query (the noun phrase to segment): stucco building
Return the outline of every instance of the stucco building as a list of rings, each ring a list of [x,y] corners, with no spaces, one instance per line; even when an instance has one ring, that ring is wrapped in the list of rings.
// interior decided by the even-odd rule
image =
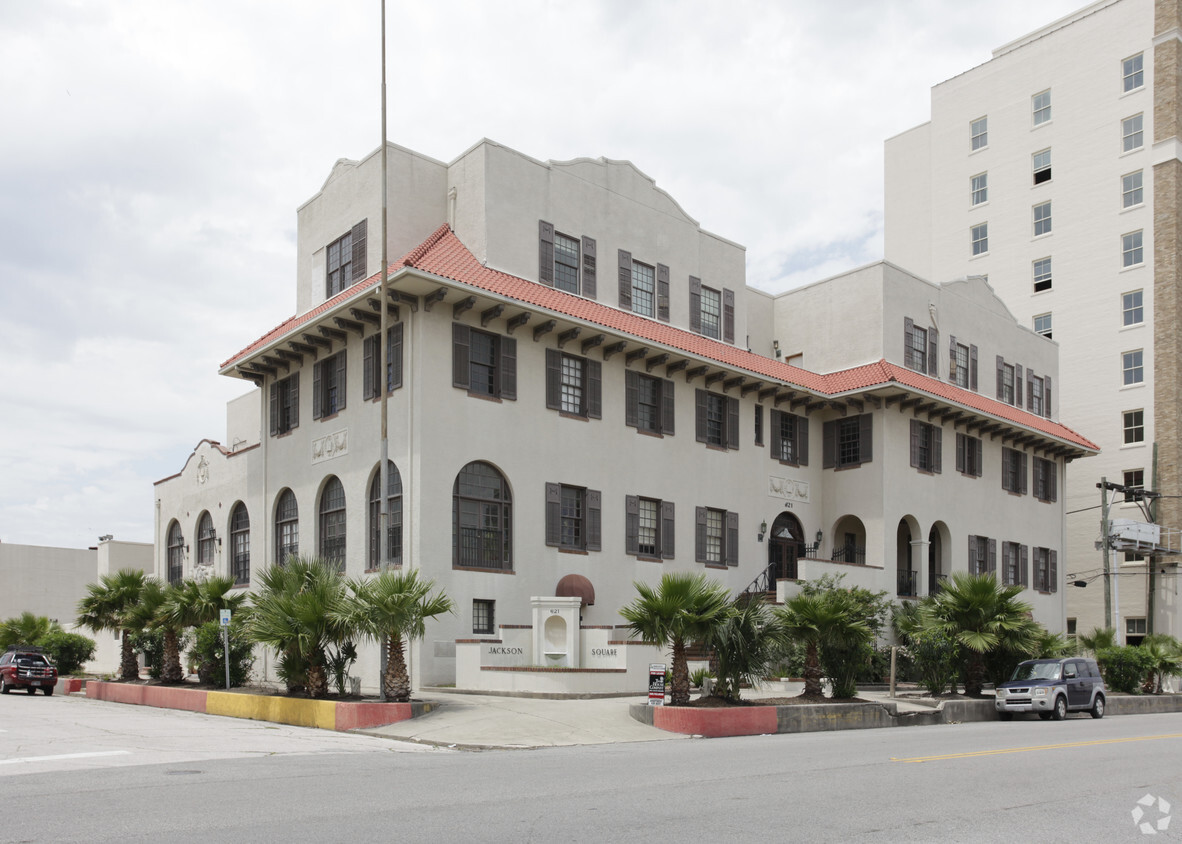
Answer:
[[[1101,445],[1101,455],[1071,474],[1067,489],[1067,554],[1071,578],[1091,584],[1068,592],[1069,627],[1084,632],[1105,624],[1105,581],[1119,596],[1120,633],[1133,643],[1152,629],[1178,635],[1176,556],[1160,556],[1150,568],[1144,555],[1114,553],[1111,579],[1104,576],[1101,538],[1100,478],[1127,487],[1155,488],[1163,494],[1157,520],[1168,528],[1181,528],[1179,371],[1182,355],[1177,327],[1181,301],[1178,284],[1180,163],[1179,60],[1182,32],[1177,0],[1102,0],[996,49],[991,60],[931,88],[931,120],[886,142],[886,258],[929,279],[982,274],[1023,324],[1059,345],[1060,376],[1055,385],[1063,414]],[[1146,519],[1139,506],[1111,492],[1114,518]]]
[[[611,160],[538,161],[486,139],[447,164],[390,144],[388,178],[390,279],[384,303],[380,288],[380,154],[337,163],[321,190],[300,209],[295,315],[227,358],[220,372],[258,386],[228,405],[226,445],[204,440],[178,474],[157,483],[157,569],[173,580],[204,568],[232,574],[247,588],[260,570],[295,552],[329,557],[352,577],[390,565],[419,567],[456,601],[459,614],[435,621],[410,656],[415,685],[457,682],[457,650],[476,644],[507,669],[546,661],[498,644],[534,621],[532,597],[574,598],[575,624],[613,641],[635,581],[655,582],[666,571],[704,571],[733,591],[788,591],[797,580],[831,571],[905,598],[925,594],[953,571],[989,570],[1026,587],[1037,618],[1053,630],[1063,625],[1064,482],[1069,461],[1095,452],[1094,443],[1059,422],[1057,347],[1016,322],[982,278],[934,285],[884,262],[777,297],[746,287],[744,247],[709,232],[631,163]],[[1040,378],[1043,402],[997,401],[991,388],[997,358],[1026,364]],[[380,396],[389,393],[391,483],[378,485]],[[384,493],[390,507],[389,560],[379,559],[378,505]],[[615,650],[595,647],[560,664],[589,670]],[[388,373],[379,373],[380,308],[389,309]],[[357,672],[372,687],[377,663],[369,654]]]

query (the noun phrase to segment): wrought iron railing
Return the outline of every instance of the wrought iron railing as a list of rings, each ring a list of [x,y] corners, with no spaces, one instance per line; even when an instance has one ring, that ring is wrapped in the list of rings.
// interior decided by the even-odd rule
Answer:
[[[507,551],[504,532],[498,529],[470,528],[462,527],[458,530],[456,553],[456,565],[466,567],[511,570],[512,564]]]
[[[929,578],[929,594],[936,594],[943,590],[945,583],[947,579],[947,575],[943,574],[932,574]]]
[[[836,562],[841,562],[865,565],[866,552],[866,548],[850,545],[836,547],[833,551],[832,556],[832,560]]]
[[[909,570],[901,570],[897,572],[897,596],[904,596],[913,597],[917,596],[917,583],[916,572]]]

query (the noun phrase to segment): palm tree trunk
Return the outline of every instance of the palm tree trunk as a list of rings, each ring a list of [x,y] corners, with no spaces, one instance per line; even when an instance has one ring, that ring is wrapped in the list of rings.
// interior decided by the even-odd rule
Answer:
[[[121,679],[125,681],[139,680],[138,661],[130,637],[129,631],[125,629],[122,633]]]
[[[811,641],[807,644],[804,674],[805,685],[803,694],[808,697],[818,697],[823,696],[823,690],[821,682],[822,677],[817,642]]]
[[[983,655],[970,649],[967,663],[965,685],[965,696],[980,696],[982,692],[984,672],[984,662]]]
[[[685,643],[679,639],[673,641],[672,650],[671,683],[671,691],[670,704],[674,706],[683,706],[689,703],[690,697],[690,685]]]
[[[390,636],[388,644],[388,656],[386,672],[383,682],[387,700],[397,702],[407,702],[410,698],[410,683],[404,653],[403,643],[400,635],[395,634]]]
[[[324,665],[310,665],[307,672],[307,690],[310,697],[315,698],[321,698],[327,695],[328,688],[327,675]]]
[[[184,676],[181,665],[179,649],[179,637],[177,631],[173,628],[169,627],[164,629],[163,648],[163,662],[161,680],[165,683],[178,683],[183,682]]]

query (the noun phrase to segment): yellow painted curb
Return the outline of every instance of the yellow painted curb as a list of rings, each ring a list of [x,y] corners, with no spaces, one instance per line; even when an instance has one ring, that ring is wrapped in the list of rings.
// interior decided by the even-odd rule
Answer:
[[[281,723],[332,730],[336,730],[336,706],[335,702],[271,697],[210,691],[207,696],[206,712],[210,714]]]

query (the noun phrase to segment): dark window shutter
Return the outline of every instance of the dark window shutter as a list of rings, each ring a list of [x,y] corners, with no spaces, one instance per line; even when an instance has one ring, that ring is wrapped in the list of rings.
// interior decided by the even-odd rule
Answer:
[[[1057,551],[1052,549],[1048,551],[1049,559],[1049,591],[1053,593],[1058,591],[1058,578]]]
[[[728,566],[737,567],[739,563],[739,514],[736,512],[726,512],[726,563]]]
[[[626,425],[639,428],[638,395],[638,388],[639,376],[635,371],[625,370],[625,405]]]
[[[957,368],[957,345],[955,336],[950,335],[949,340],[949,380],[955,380]]]
[[[794,416],[794,424],[797,448],[796,461],[800,466],[807,466],[809,461],[809,421],[806,417]]]
[[[928,328],[928,357],[927,374],[938,379],[938,347],[939,333],[938,329],[933,326]]]
[[[700,279],[690,275],[689,280],[689,307],[690,331],[701,334],[701,283]]]
[[[931,428],[931,437],[932,471],[937,474],[942,473],[942,428],[933,425]]]
[[[1004,369],[1005,365],[1003,357],[999,355],[996,359],[997,370],[996,375],[996,398],[1000,401],[1004,401]]]
[[[296,372],[290,379],[290,409],[289,418],[291,429],[299,426],[299,395],[300,373]]]
[[[1044,482],[1042,470],[1042,463],[1037,457],[1034,462],[1033,485],[1033,493],[1035,497],[1041,500],[1045,498]]]
[[[979,573],[979,565],[976,558],[978,549],[977,537],[973,535],[968,535],[968,552],[967,563],[969,574],[975,574]]]
[[[403,323],[397,323],[388,330],[387,359],[389,370],[389,377],[388,390],[401,389],[403,374],[403,340],[404,334]]]
[[[956,471],[961,472],[965,472],[965,459],[966,441],[964,435],[958,433],[956,436]]]
[[[978,391],[978,354],[976,345],[970,346],[970,389],[975,392]]]
[[[1051,502],[1057,502],[1057,485],[1058,463],[1053,460],[1046,462],[1047,474],[1046,480],[1048,500]]]
[[[695,402],[696,442],[707,442],[707,418],[708,396],[706,391],[699,389],[695,391]]]
[[[1026,494],[1028,490],[1028,484],[1027,480],[1028,472],[1028,455],[1024,452],[1018,452],[1016,455],[1019,461],[1019,493]]]
[[[596,241],[589,237],[583,236],[582,241],[583,262],[582,271],[582,295],[593,300],[597,297],[597,272]]]
[[[864,414],[859,417],[859,463],[866,463],[871,462],[873,458],[872,449],[872,414]]]
[[[375,358],[379,350],[378,343],[379,335],[375,335],[365,338],[363,344],[363,399],[372,399],[376,393],[376,383],[377,379],[375,371],[377,365]]]
[[[763,429],[763,406],[756,404],[754,410],[754,444],[762,446],[764,444]]]
[[[727,408],[728,412],[727,421],[727,445],[728,449],[738,450],[740,446],[740,419],[739,402],[738,398],[732,397],[727,397]]]
[[[920,468],[919,457],[921,427],[922,423],[918,420],[912,419],[910,422],[910,466]]]
[[[313,419],[319,419],[323,414],[323,399],[322,380],[321,376],[323,367],[332,362],[330,357],[330,359],[316,363],[313,369],[314,378],[313,385]]]
[[[279,406],[279,395],[278,382],[273,382],[270,386],[270,410],[269,414],[270,436],[276,436],[278,432]]]
[[[707,547],[706,533],[707,511],[705,507],[695,507],[695,562],[706,562],[706,545]]]
[[[587,520],[586,551],[601,551],[601,526],[602,522],[601,513],[601,492],[596,490],[587,490],[585,503]]]
[[[556,483],[545,483],[545,545],[550,546],[558,546],[561,541],[561,486]]]
[[[773,408],[769,412],[770,446],[770,455],[772,459],[779,460],[783,460],[781,429],[782,431],[781,412]]]
[[[723,341],[729,343],[733,343],[735,338],[735,295],[733,291],[729,289],[723,289]]]
[[[355,283],[367,277],[367,220],[363,219],[353,227],[351,235],[352,251],[351,282]]]
[[[1033,401],[1034,392],[1033,387],[1034,374],[1033,370],[1027,369],[1026,372],[1027,409],[1030,412],[1034,412]]]
[[[590,418],[598,419],[602,417],[602,386],[601,363],[593,360],[585,360],[586,382],[586,415]]]
[[[1022,366],[1015,364],[1014,369],[1014,406],[1018,408],[1023,408],[1023,394],[1022,390],[1023,376],[1023,370]]]
[[[992,574],[996,574],[997,567],[996,544],[996,540],[991,538],[988,541],[988,567],[987,571]]]
[[[670,318],[670,271],[668,266],[658,263],[656,276],[657,316],[660,321],[668,322]]]
[[[836,420],[823,422],[823,469],[834,468],[836,463],[836,448],[837,426]]]
[[[909,317],[904,317],[904,363],[906,363],[908,356],[908,352],[911,348],[911,339],[914,329],[914,321]]]
[[[343,350],[337,354],[335,363],[337,379],[338,399],[336,410],[339,411],[346,409],[347,390],[346,386],[347,364],[347,352]]]
[[[640,552],[638,546],[639,518],[639,496],[626,496],[625,501],[626,519],[626,554],[636,555]]]
[[[470,328],[466,325],[459,323],[453,323],[453,386],[465,389],[470,388]]]
[[[497,338],[500,349],[500,387],[499,394],[500,398],[515,400],[516,396],[517,377],[516,372],[516,338],[502,336]]]
[[[674,381],[667,379],[663,379],[660,386],[661,404],[661,432],[666,435],[673,435],[675,431],[675,416]]]
[[[560,398],[561,390],[561,353],[555,349],[547,348],[545,352],[545,374],[546,408],[558,410],[561,406]]]
[[[554,287],[554,226],[548,222],[539,220],[539,270],[538,279],[540,283],[550,287]]]
[[[1025,587],[1029,587],[1029,557],[1028,546],[1021,545],[1019,555],[1019,584]]]
[[[1052,387],[1052,380],[1049,375],[1044,377],[1044,416],[1048,419],[1052,417],[1051,391]]]
[[[671,501],[662,501],[660,507],[660,516],[661,520],[660,531],[660,548],[662,559],[674,559],[675,549],[675,504]]]
[[[621,249],[618,253],[618,285],[619,307],[624,310],[631,311],[632,307],[631,293],[632,287],[632,258],[630,253]]]

